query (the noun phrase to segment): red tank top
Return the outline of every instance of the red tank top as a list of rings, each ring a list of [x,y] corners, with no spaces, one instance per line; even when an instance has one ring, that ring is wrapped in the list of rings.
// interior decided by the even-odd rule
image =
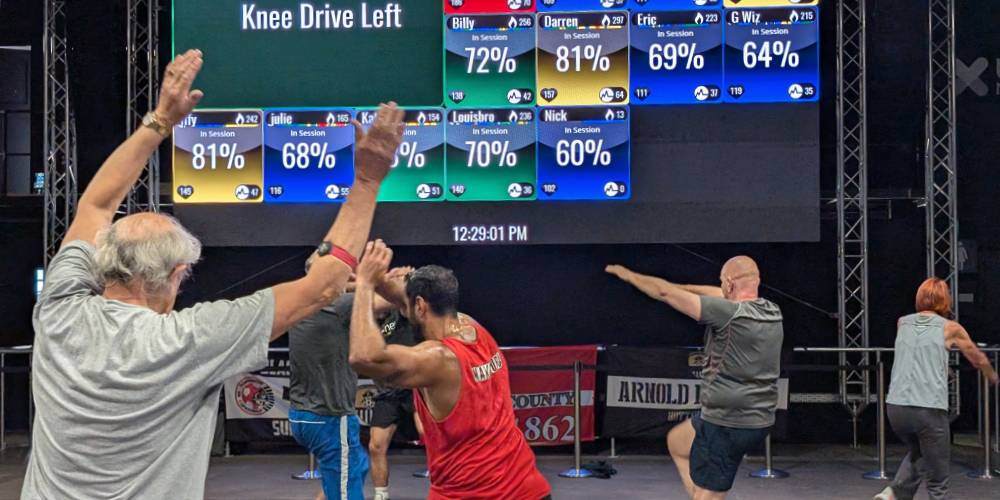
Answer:
[[[506,360],[492,336],[479,323],[471,322],[477,331],[477,340],[473,345],[452,337],[441,341],[458,359],[462,379],[458,401],[449,415],[441,421],[435,421],[418,389],[414,389],[415,408],[423,427],[431,484],[429,500],[461,499],[466,500],[539,500],[550,494],[550,486],[536,467],[535,457],[515,422]]]

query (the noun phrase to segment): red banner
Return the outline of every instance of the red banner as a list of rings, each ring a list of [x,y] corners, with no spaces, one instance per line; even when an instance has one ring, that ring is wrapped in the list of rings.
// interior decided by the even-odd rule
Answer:
[[[595,367],[597,360],[597,345],[583,346],[503,349],[508,362],[514,410],[518,424],[530,445],[559,445],[572,444],[576,422],[574,418],[574,384],[573,365],[576,360],[582,362],[580,429],[582,441],[594,441],[594,397],[596,385]]]

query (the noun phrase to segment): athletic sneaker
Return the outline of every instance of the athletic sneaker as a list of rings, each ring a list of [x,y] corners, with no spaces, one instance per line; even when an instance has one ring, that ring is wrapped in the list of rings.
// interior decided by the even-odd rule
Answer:
[[[874,496],[872,500],[895,500],[895,496],[891,487],[886,487],[884,490],[875,496]]]

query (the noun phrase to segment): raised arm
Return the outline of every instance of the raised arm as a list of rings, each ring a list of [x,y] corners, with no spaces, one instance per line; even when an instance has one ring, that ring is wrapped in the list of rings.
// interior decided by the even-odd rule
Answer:
[[[145,126],[139,128],[107,158],[87,187],[78,202],[76,214],[63,241],[62,245],[81,240],[93,244],[99,231],[111,224],[117,210],[145,167],[149,158],[177,123],[190,113],[203,96],[201,91],[191,89],[191,85],[202,66],[202,53],[197,50],[190,50],[176,58],[167,67],[162,82],[160,95],[154,118],[165,133],[163,134]]]
[[[385,274],[392,257],[392,251],[380,240],[369,244],[357,273],[357,283],[351,320],[350,337],[350,365],[359,374],[385,381],[394,386],[407,388],[426,387],[435,385],[441,381],[455,361],[453,354],[437,341],[426,342],[414,347],[387,345],[374,319],[372,306],[379,282],[385,279]]]
[[[404,126],[402,121],[404,113],[393,103],[381,105],[375,122],[367,134],[363,133],[359,123],[354,122],[356,134],[355,161],[355,177],[352,189],[330,230],[322,240],[342,249],[356,258],[360,256],[372,224],[378,191],[401,141]],[[331,255],[316,257],[305,278],[275,286],[275,315],[272,330],[272,340],[281,336],[294,324],[316,313],[343,293],[352,270],[346,263]]]
[[[696,295],[720,298],[724,297],[721,287],[701,285],[675,285],[680,288]]]
[[[698,321],[701,319],[701,301],[697,295],[665,280],[636,273],[622,266],[612,265],[605,268],[607,272],[634,286],[647,295],[655,299],[666,303],[676,310]]]
[[[972,340],[966,329],[956,322],[949,322],[945,329],[946,345],[949,349],[957,347],[961,351],[963,355],[972,365],[985,374],[992,384],[996,385],[1000,380],[988,358],[975,344]]]

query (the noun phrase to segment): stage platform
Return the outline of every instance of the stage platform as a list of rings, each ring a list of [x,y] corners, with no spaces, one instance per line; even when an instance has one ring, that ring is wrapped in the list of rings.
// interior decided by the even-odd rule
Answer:
[[[749,472],[760,468],[762,461],[756,458],[745,462],[729,500],[868,499],[888,483],[861,479],[862,473],[876,467],[872,448],[852,449],[848,447],[788,446],[777,445],[775,466],[791,473],[790,479],[763,480],[746,477]],[[634,498],[663,499],[684,499],[679,478],[667,456],[624,456],[612,461],[620,473],[612,479],[562,479],[557,474],[571,465],[571,457],[546,455],[539,458],[540,466],[552,484],[554,499],[599,500]],[[206,498],[216,500],[310,500],[319,488],[319,482],[291,480],[291,474],[304,470],[306,458],[300,455],[277,454],[273,455],[248,455],[212,459],[206,490]],[[1000,499],[1000,479],[981,481],[966,478],[965,474],[977,464],[977,448],[955,446],[952,467],[952,497],[958,499]],[[418,454],[391,455],[392,492],[394,500],[425,499],[429,482],[412,476],[413,472],[423,468],[423,459]],[[0,456],[0,499],[18,499],[26,461],[25,448],[10,448]],[[894,447],[890,451],[890,469],[898,463],[903,449]],[[916,498],[927,499],[923,490]]]

